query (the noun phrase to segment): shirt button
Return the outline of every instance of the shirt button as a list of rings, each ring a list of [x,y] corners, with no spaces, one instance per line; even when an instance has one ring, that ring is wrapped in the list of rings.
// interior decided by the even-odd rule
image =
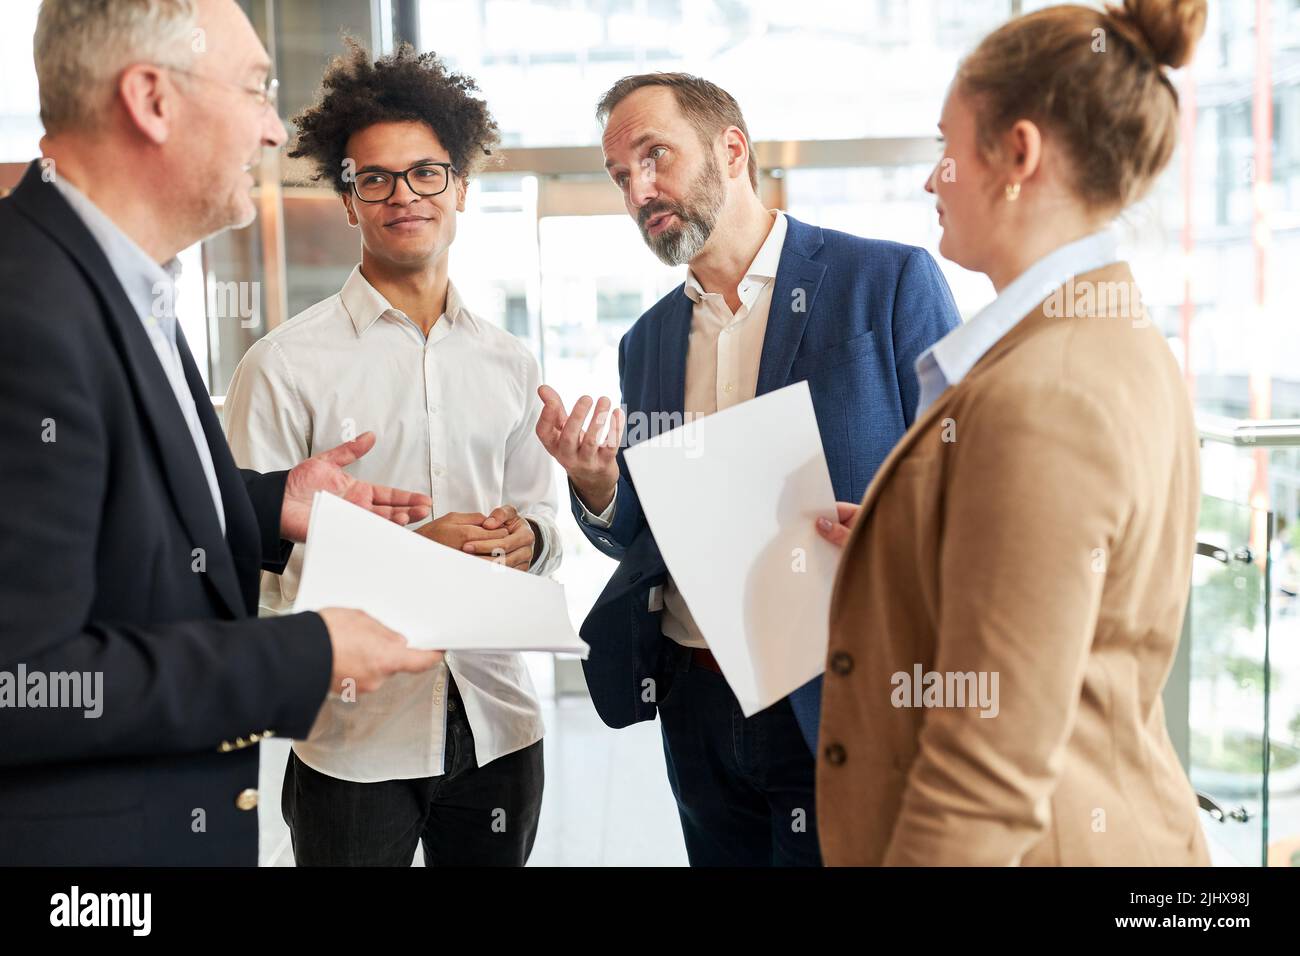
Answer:
[[[824,750],[824,756],[828,763],[833,766],[839,766],[845,763],[846,757],[845,749],[839,743],[833,743],[826,746]]]
[[[852,656],[846,652],[842,651],[838,651],[832,655],[830,663],[832,671],[839,675],[847,675],[852,671],[854,664]]]

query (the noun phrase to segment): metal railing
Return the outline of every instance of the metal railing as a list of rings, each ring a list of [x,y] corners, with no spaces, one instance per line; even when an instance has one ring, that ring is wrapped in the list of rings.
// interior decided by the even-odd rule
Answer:
[[[1290,419],[1236,419],[1199,413],[1196,416],[1197,431],[1202,443],[1213,442],[1248,448],[1260,448],[1300,446],[1300,420]]]

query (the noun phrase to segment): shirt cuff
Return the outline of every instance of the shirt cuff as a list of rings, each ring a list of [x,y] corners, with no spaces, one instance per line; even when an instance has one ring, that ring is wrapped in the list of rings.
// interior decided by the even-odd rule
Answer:
[[[588,509],[574,489],[574,498],[578,503],[582,513],[581,517],[584,523],[607,530],[612,525],[617,499],[617,485],[610,502],[604,510],[597,516]],[[571,482],[569,487],[573,490]]]
[[[529,573],[540,574],[544,568],[551,553],[551,542],[552,528],[546,523],[534,517],[525,516],[526,519],[531,521],[537,530],[539,539],[536,545],[536,552],[533,559],[528,568]]]

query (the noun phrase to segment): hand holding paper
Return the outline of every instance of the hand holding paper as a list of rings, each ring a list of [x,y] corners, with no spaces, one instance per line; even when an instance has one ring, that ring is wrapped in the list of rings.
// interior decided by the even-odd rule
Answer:
[[[674,581],[747,717],[772,704],[824,671],[828,637],[828,616],[838,551],[814,531],[815,518],[835,519],[836,505],[807,382],[800,382],[666,432],[627,449],[625,456],[640,502]]]
[[[419,650],[408,647],[406,639],[390,630],[362,611],[334,607],[322,609],[319,613],[327,628],[332,645],[333,661],[330,690],[338,693],[349,679],[358,693],[367,693],[377,689],[388,678],[397,673],[415,673],[430,669],[443,660],[443,652],[435,650]]]
[[[837,516],[838,521],[833,521],[823,516],[817,519],[816,526],[819,534],[826,540],[838,548],[843,548],[847,543],[861,506],[855,503],[836,502]]]
[[[311,529],[294,611],[339,606],[362,610],[405,638],[411,647],[487,651],[527,650],[569,652],[585,657],[588,649],[572,629],[562,585],[543,577],[521,573],[426,539],[329,494],[317,494],[312,510]]]

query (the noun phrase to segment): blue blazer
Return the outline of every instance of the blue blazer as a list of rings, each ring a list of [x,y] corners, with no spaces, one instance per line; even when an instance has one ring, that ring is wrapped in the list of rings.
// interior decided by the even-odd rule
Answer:
[[[859,502],[879,465],[913,421],[919,390],[913,366],[918,355],[960,323],[949,289],[932,257],[920,248],[822,229],[790,217],[773,292],[757,384],[759,395],[807,379],[836,499]],[[689,665],[689,652],[661,633],[661,610],[651,610],[651,589],[664,583],[667,572],[620,452],[620,476],[612,525],[606,530],[584,522],[582,506],[571,493],[571,506],[581,528],[597,549],[620,563],[582,625],[580,634],[592,649],[583,667],[593,703],[607,725],[618,728],[655,717],[657,702],[669,696],[674,676]],[[647,311],[623,337],[619,351],[622,402],[629,415],[675,413],[680,424],[684,404],[685,368],[693,305],[681,284]],[[821,676],[790,694],[791,705],[814,753],[821,695]],[[640,428],[637,439],[649,438],[654,429]]]

